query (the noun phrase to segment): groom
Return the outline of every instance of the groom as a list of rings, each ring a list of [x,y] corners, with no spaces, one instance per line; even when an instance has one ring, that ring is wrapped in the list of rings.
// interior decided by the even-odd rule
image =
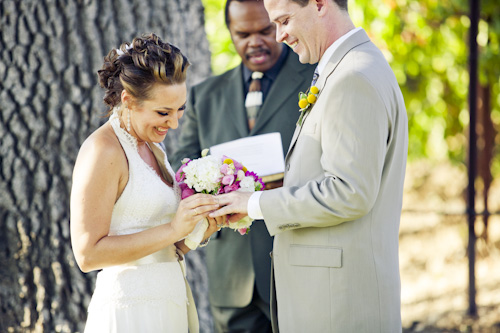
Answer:
[[[354,27],[347,10],[347,0],[263,0],[270,19],[277,25],[276,40],[290,45],[302,63],[318,63],[317,70],[319,76],[314,84],[319,89],[318,98],[304,113],[303,120],[296,128],[286,159],[286,169],[283,188],[250,194],[233,192],[219,197],[219,203],[226,206],[211,215],[216,217],[234,212],[233,221],[246,214],[255,219],[264,218],[266,227],[274,238],[273,252],[275,292],[277,303],[273,301],[273,324],[275,331],[290,332],[401,332],[400,299],[400,283],[398,257],[398,236],[407,151],[407,117],[403,97],[394,75],[383,55],[371,41],[363,29]]]

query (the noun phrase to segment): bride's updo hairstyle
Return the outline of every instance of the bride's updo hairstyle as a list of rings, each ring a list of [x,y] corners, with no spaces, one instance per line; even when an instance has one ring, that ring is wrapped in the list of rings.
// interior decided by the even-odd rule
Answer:
[[[150,35],[134,38],[131,44],[127,43],[123,43],[120,48],[111,50],[104,59],[104,63],[102,67],[98,72],[100,86],[105,89],[104,101],[109,107],[109,115],[113,108],[121,103],[121,93],[123,88],[140,102],[151,98],[150,93],[152,86],[157,83],[169,85],[184,83],[186,79],[186,71],[190,64],[188,60],[181,52],[178,48],[171,44],[163,42],[158,36],[152,33]]]

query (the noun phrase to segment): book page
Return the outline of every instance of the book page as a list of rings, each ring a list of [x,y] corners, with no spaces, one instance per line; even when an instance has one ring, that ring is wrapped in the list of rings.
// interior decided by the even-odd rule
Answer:
[[[210,154],[218,156],[225,155],[243,164],[248,170],[256,173],[260,177],[283,173],[285,167],[281,136],[280,132],[271,133],[247,137],[235,140],[210,147]]]

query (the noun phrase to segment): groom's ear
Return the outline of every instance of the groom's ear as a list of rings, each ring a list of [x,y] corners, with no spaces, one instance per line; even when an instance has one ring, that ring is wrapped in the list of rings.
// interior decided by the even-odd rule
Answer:
[[[315,0],[315,4],[317,11],[318,16],[321,17],[325,16],[327,11],[332,9],[333,0],[331,3],[330,0]]]

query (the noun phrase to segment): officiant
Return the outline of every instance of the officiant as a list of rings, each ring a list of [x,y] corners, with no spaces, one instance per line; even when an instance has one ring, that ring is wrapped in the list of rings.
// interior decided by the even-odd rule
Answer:
[[[300,64],[297,55],[285,45],[277,43],[275,25],[271,23],[262,1],[228,0],[225,7],[225,20],[236,50],[242,61],[240,65],[218,76],[212,77],[190,89],[177,149],[169,158],[174,168],[179,167],[183,157],[198,158],[202,149],[244,137],[276,132],[281,133],[283,150],[286,155],[299,115],[297,101],[298,92],[307,90],[314,71],[314,66]],[[263,223],[254,223],[249,234],[243,236],[229,229],[222,229],[206,248],[206,254],[209,279],[209,298],[217,332],[245,331],[250,332],[270,332],[270,253],[272,249],[272,239]],[[282,185],[282,179],[265,185],[270,188]]]

